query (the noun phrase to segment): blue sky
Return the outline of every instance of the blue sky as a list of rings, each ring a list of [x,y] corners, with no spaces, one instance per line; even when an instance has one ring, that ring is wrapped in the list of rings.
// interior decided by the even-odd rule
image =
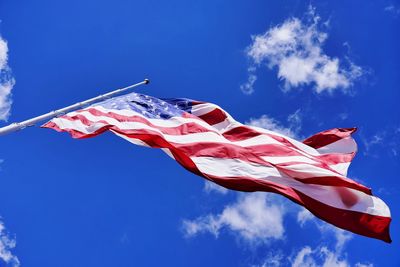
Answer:
[[[340,231],[315,218],[283,197],[264,193],[238,193],[217,187],[186,171],[159,150],[134,146],[109,133],[88,140],[73,140],[69,136],[45,129],[31,128],[0,138],[0,266],[322,266],[400,266],[399,235],[400,186],[397,177],[400,168],[399,47],[400,3],[395,1],[207,1],[91,1],[19,1],[1,0],[0,5],[0,125],[29,118],[147,78],[153,82],[136,90],[157,97],[184,97],[217,103],[239,121],[266,127],[301,139],[320,131],[336,127],[359,127],[355,136],[360,149],[349,171],[349,176],[371,187],[391,208],[393,221],[391,228],[392,244]],[[290,45],[283,50],[267,44],[289,39]]]

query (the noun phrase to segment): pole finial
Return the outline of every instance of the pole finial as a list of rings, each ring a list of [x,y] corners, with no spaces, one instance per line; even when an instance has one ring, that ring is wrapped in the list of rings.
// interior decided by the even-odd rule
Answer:
[[[144,79],[145,84],[149,84],[150,82],[150,80],[148,79]]]

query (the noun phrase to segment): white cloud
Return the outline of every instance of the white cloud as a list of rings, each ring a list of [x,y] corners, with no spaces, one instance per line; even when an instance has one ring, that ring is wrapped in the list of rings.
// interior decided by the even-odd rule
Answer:
[[[262,263],[258,265],[252,265],[252,267],[280,267],[284,261],[285,257],[283,253],[279,251],[280,252],[269,252],[268,255]]]
[[[254,193],[239,194],[237,201],[225,207],[221,213],[217,214],[211,214],[199,217],[193,220],[183,220],[183,230],[186,237],[191,237],[201,233],[207,232],[211,233],[216,237],[218,237],[222,229],[228,230],[235,235],[249,244],[259,244],[266,243],[272,239],[282,239],[284,236],[283,217],[285,212],[283,206],[271,202],[266,193],[260,192]]]
[[[227,194],[229,190],[217,184],[210,181],[206,180],[204,186],[204,190],[207,194],[208,193],[214,192],[222,194]]]
[[[307,209],[303,208],[301,208],[301,209],[297,214],[297,222],[301,225],[299,226],[304,226],[306,222],[307,222],[314,219],[315,218],[313,214],[310,213]]]
[[[381,132],[376,134],[370,139],[370,140],[365,143],[365,145],[367,149],[368,151],[370,147],[370,146],[378,144],[381,144],[383,141],[383,136],[387,133],[383,132]]]
[[[313,250],[310,246],[305,246],[298,251],[296,255],[292,261],[292,267],[316,267],[320,266],[325,267],[349,267],[352,265],[348,261],[344,255],[337,251],[333,251],[325,246],[319,247]],[[361,263],[359,262],[354,265],[356,267],[373,267],[373,263]]]
[[[346,256],[340,252],[329,249],[327,246],[319,246],[313,249],[309,246],[304,246],[294,253],[294,255],[288,257],[284,255],[280,252],[273,254],[270,253],[267,257],[261,264],[256,266],[263,267],[271,266],[278,267],[282,266],[301,267],[348,267],[352,266],[359,267],[373,267],[373,263],[362,263],[358,262],[353,265],[350,264]],[[254,267],[257,265],[252,265]]]
[[[310,212],[303,208],[297,213],[297,220],[302,227],[308,222],[313,222],[324,236],[333,234],[335,240],[334,249],[329,249],[328,246],[319,246],[313,249],[309,246],[305,246],[298,251],[295,256],[291,259],[292,267],[303,266],[307,266],[312,267],[316,266],[335,267],[350,267],[351,265],[348,261],[344,249],[348,241],[352,239],[353,234],[349,232],[333,226],[317,219]],[[372,263],[357,263],[353,266],[360,267],[372,267]]]
[[[292,267],[304,266],[313,267],[319,266],[328,267],[349,267],[352,265],[347,261],[347,256],[344,252],[345,245],[353,236],[353,234],[318,220],[310,213],[307,210],[303,209],[298,213],[297,220],[303,227],[306,221],[307,222],[311,221],[315,223],[320,232],[325,235],[328,233],[333,235],[335,239],[334,250],[325,245],[318,246],[313,249],[309,246],[305,246],[298,251],[291,259]],[[369,266],[374,266],[370,263],[362,264],[364,263],[356,263],[355,266]]]
[[[356,262],[355,267],[373,267],[373,264],[371,263],[363,263],[365,264],[361,263],[357,263]]]
[[[339,253],[343,250],[346,244],[353,236],[353,234],[349,232],[336,227],[332,225],[322,221],[318,219],[306,209],[301,207],[297,214],[297,221],[300,225],[302,227],[308,222],[313,222],[314,224],[322,234],[326,235],[327,234],[332,234],[335,238],[336,242],[335,243],[335,250]]]
[[[293,18],[289,18],[281,24],[269,29],[263,34],[253,36],[253,42],[247,49],[247,55],[254,62],[254,66],[250,68],[249,75],[249,80],[240,88],[246,93],[252,93],[254,83],[257,77],[254,73],[255,69],[261,65],[266,64],[269,69],[278,68],[278,78],[284,81],[284,90],[289,90],[292,88],[307,85],[313,85],[316,92],[331,91],[338,89],[346,89],[352,86],[353,82],[363,74],[363,69],[352,62],[346,57],[346,60],[341,60],[336,57],[330,57],[323,50],[323,45],[328,37],[328,34],[319,29],[328,23],[320,23],[320,18],[315,12],[314,8],[310,7],[305,19]]]
[[[253,126],[267,129],[271,131],[277,132],[292,138],[298,138],[299,133],[301,129],[302,120],[301,113],[300,115],[301,110],[299,109],[287,117],[287,121],[288,127],[283,126],[280,122],[266,115],[262,115],[261,117],[257,118],[252,118],[245,124]]]
[[[260,246],[268,244],[272,241],[277,240],[281,240],[285,238],[285,232],[283,221],[285,214],[295,211],[286,202],[282,203],[276,199],[267,194],[262,192],[256,193],[239,193],[237,200],[233,203],[225,207],[221,213],[204,215],[192,220],[184,220],[182,226],[184,234],[188,238],[205,233],[210,233],[217,238],[224,231],[231,233],[250,246]],[[363,263],[359,262],[353,265],[350,264],[345,251],[345,247],[349,240],[353,237],[352,233],[345,231],[319,220],[304,208],[297,209],[297,220],[302,227],[308,222],[312,222],[320,232],[325,241],[313,248],[310,246],[306,245],[294,251],[285,253],[281,251],[269,251],[264,259],[259,264],[251,264],[252,267],[274,267],[285,266],[300,267],[298,266],[315,267],[319,266],[328,267],[348,267],[352,266],[361,267],[374,267],[371,263]]]
[[[383,153],[387,154],[388,152],[390,156],[398,157],[400,150],[400,127],[385,127],[369,137],[365,137],[362,133],[361,139],[365,149],[363,151],[364,155],[375,157],[382,155]]]
[[[11,77],[11,71],[7,64],[8,62],[8,46],[6,41],[0,36],[0,120],[6,120],[9,116],[12,102],[11,97],[11,91],[16,81]],[[15,267],[20,266],[20,262],[16,256],[12,254],[11,250],[15,248],[16,244],[16,240],[8,235],[5,229],[4,223],[0,221],[0,265],[6,264],[6,266]],[[0,163],[4,162],[0,158]]]
[[[384,9],[384,11],[390,13],[396,17],[400,14],[400,8],[395,6],[395,5],[392,4],[387,6]]]
[[[349,114],[345,112],[341,113],[338,114],[338,115],[340,119],[344,121],[345,120],[349,118]]]
[[[309,246],[305,246],[298,252],[294,259],[292,263],[292,267],[315,267],[319,266],[328,267],[346,267],[350,266],[346,259],[341,259],[337,253],[333,252],[324,246],[313,250]]]
[[[15,83],[15,81],[11,75],[11,71],[7,64],[8,60],[8,46],[6,41],[0,37],[0,120],[7,120],[10,114],[11,106],[12,102],[11,97],[11,91]]]
[[[20,262],[16,256],[12,254],[11,250],[15,248],[16,244],[16,242],[15,238],[10,237],[6,232],[4,224],[0,220],[0,265],[3,266],[1,263],[3,263],[7,264],[6,266],[12,267],[16,267],[20,266]]]
[[[249,73],[247,82],[241,85],[240,88],[241,89],[243,93],[248,94],[252,94],[254,91],[253,87],[255,82],[256,82],[257,78],[257,76],[251,73]]]

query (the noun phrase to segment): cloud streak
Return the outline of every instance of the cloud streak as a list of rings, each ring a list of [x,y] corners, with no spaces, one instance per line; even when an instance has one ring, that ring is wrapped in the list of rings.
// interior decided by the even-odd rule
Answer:
[[[12,102],[11,96],[11,92],[15,83],[15,81],[11,74],[11,71],[8,65],[8,45],[6,41],[0,36],[0,120],[6,121],[10,114]]]
[[[328,37],[327,33],[320,30],[325,25],[321,25],[320,18],[315,12],[314,8],[310,7],[306,15],[305,19],[294,18],[290,18],[286,20],[281,24],[269,29],[264,33],[252,37],[253,41],[251,45],[247,48],[247,55],[252,62],[253,66],[248,69],[248,81],[241,86],[242,91],[247,94],[251,94],[254,91],[253,86],[257,78],[255,71],[261,66],[265,65],[270,69],[278,69],[277,77],[284,82],[283,91],[288,91],[293,88],[312,85],[317,93],[339,89],[347,89],[353,85],[353,82],[363,75],[364,71],[362,68],[356,65],[346,57],[344,61],[336,57],[331,57],[324,52],[323,46]]]
[[[12,267],[16,267],[20,266],[20,264],[19,260],[16,256],[12,254],[11,250],[15,248],[16,244],[16,239],[12,237],[9,236],[6,231],[3,222],[0,221],[0,266],[5,266],[3,265],[5,262],[6,266]]]
[[[257,118],[249,118],[251,119],[244,124],[248,125],[262,128],[282,134],[295,139],[298,138],[302,127],[302,119],[301,110],[299,109],[287,116],[287,127],[277,120],[265,114]]]
[[[216,193],[222,194],[224,195],[228,193],[229,191],[228,189],[210,181],[206,180],[204,186],[204,191],[207,193],[215,192]]]

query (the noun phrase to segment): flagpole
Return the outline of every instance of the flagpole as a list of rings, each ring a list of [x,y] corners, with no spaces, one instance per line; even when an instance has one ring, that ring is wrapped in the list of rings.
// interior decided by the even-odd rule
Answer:
[[[96,97],[80,102],[74,104],[57,110],[52,111],[42,115],[26,120],[21,122],[13,123],[4,127],[0,128],[0,135],[3,135],[23,129],[27,127],[33,126],[37,123],[41,121],[47,120],[87,105],[92,104],[96,102],[116,95],[138,86],[147,84],[151,83],[149,79],[144,79],[143,81],[126,87],[115,90],[105,94],[100,95]]]

